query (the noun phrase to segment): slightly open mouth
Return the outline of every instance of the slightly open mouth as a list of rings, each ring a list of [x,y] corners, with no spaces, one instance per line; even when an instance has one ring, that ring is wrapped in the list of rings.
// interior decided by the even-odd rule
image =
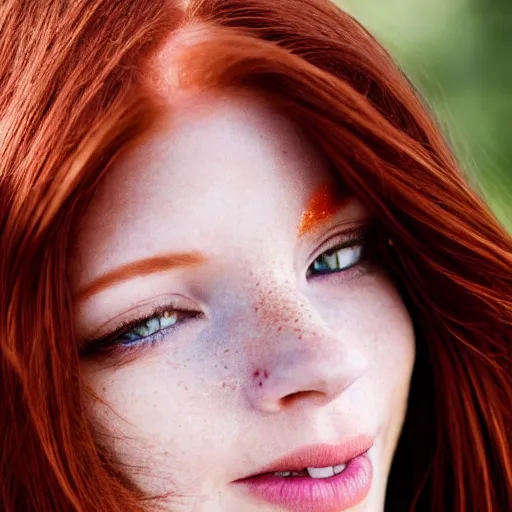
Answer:
[[[291,458],[267,468],[271,470],[238,481],[253,497],[281,507],[292,512],[314,511],[319,512],[329,512],[347,510],[364,500],[370,491],[372,482],[372,463],[369,456],[366,452],[353,456],[358,451],[352,450],[352,458],[348,458],[343,454],[334,457],[328,456],[316,457],[316,463],[320,462],[327,463],[339,460],[345,460],[342,464],[325,467],[310,467],[299,469],[306,459],[310,463],[315,460],[315,456],[306,456]]]
[[[343,472],[347,466],[348,461],[347,463],[334,466],[325,467],[321,468],[306,468],[300,471],[292,471],[276,472],[272,474],[275,476],[286,478],[297,477],[308,477],[320,479],[330,478]]]
[[[361,463],[361,458],[367,458],[367,453],[374,443],[374,438],[367,435],[362,435],[337,446],[331,445],[310,445],[278,459],[274,463],[262,468],[258,472],[235,481],[262,485],[266,483],[273,485],[288,479],[296,479],[298,483],[306,485],[313,484],[313,480],[328,480],[332,478],[332,482],[339,480],[338,476],[343,476],[349,473]]]

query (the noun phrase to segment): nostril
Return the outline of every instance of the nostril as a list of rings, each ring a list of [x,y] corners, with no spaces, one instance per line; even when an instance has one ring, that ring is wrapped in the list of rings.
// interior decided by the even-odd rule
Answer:
[[[287,406],[297,401],[310,396],[323,394],[315,390],[308,390],[306,391],[300,391],[289,394],[282,398],[281,401],[283,406]]]

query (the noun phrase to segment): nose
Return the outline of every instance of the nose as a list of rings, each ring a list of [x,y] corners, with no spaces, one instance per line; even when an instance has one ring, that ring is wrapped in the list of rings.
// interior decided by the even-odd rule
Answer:
[[[357,334],[341,327],[333,330],[325,322],[313,309],[302,304],[296,315],[287,313],[287,320],[271,321],[259,322],[258,336],[250,336],[248,360],[250,364],[246,390],[249,401],[253,408],[266,413],[274,413],[293,407],[308,405],[312,406],[326,404],[336,399],[362,376],[367,368],[367,360],[357,342]],[[268,310],[276,312],[276,308],[269,305]],[[277,309],[283,310],[282,302]]]

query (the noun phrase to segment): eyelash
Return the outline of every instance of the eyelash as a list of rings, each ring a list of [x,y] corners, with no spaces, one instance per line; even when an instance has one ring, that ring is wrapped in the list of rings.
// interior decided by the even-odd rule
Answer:
[[[141,349],[145,349],[158,343],[166,338],[170,330],[177,332],[185,325],[184,319],[193,320],[203,315],[195,311],[179,309],[176,304],[167,304],[154,309],[147,317],[121,323],[108,334],[97,339],[86,341],[79,349],[80,356],[85,357],[101,352],[106,354],[127,353],[133,354]],[[324,243],[322,247],[331,246],[327,249],[319,251],[309,266],[306,274],[306,278],[322,281],[326,279],[332,279],[333,274],[346,274],[357,267],[364,261],[368,260],[367,249],[370,241],[369,230],[365,225],[334,236]],[[312,275],[310,271],[313,264],[322,256],[330,256],[344,249],[356,248],[361,246],[361,253],[356,262],[347,267],[340,270],[322,271]],[[159,330],[148,336],[135,340],[128,344],[120,342],[121,337],[125,336],[137,328],[144,328],[150,321],[163,318],[168,312],[177,313],[180,319],[170,326]],[[347,280],[354,276],[347,276]],[[358,272],[364,273],[364,269]],[[334,246],[332,242],[337,242]]]
[[[322,246],[313,260],[307,271],[306,276],[311,279],[311,267],[321,256],[332,256],[345,249],[360,248],[361,254],[354,263],[347,267],[337,270],[318,271],[314,276],[314,280],[321,281],[328,278],[334,274],[344,274],[343,281],[348,279],[347,272],[359,266],[364,261],[368,259],[368,250],[370,238],[371,238],[368,226],[362,226],[334,236],[327,240]],[[339,264],[338,255],[337,260]]]

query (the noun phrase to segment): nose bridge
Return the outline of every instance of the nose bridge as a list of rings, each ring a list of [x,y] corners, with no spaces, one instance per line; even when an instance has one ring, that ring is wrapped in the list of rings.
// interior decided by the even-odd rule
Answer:
[[[287,283],[276,284],[260,289],[255,297],[251,322],[246,324],[246,331],[244,335],[247,366],[247,395],[253,407],[265,412],[276,412],[286,408],[297,401],[313,401],[317,403],[325,403],[333,400],[358,379],[365,372],[366,362],[362,354],[354,345],[352,336],[341,328],[337,331],[330,329],[321,316],[310,303],[304,295]]]
[[[286,283],[282,283],[264,290],[257,297],[254,303],[254,308],[255,316],[260,324],[278,332],[283,332],[283,336],[292,332],[302,337],[305,331],[312,328],[313,324],[319,323],[320,319],[316,318],[309,303],[305,297]]]

